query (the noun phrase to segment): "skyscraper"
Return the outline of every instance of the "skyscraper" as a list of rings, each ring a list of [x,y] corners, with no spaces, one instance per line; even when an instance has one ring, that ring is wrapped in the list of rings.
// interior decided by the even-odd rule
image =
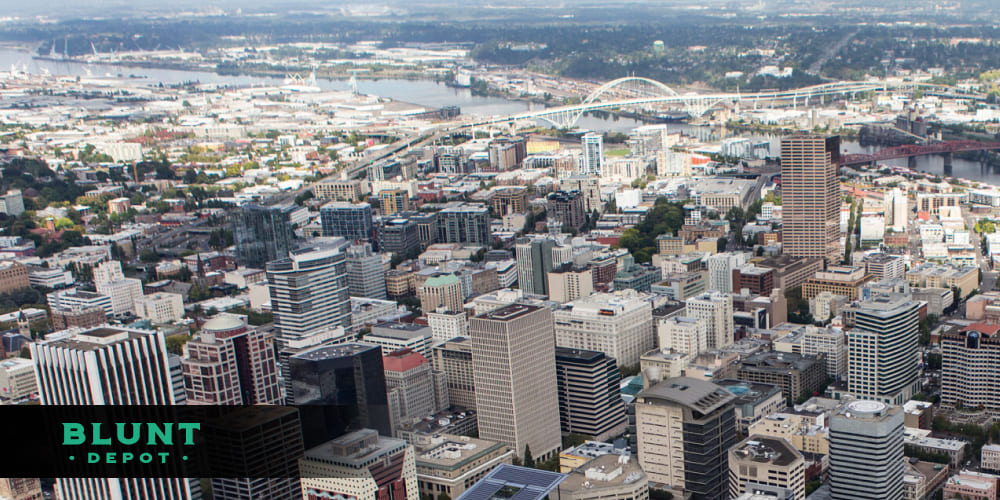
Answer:
[[[442,387],[443,393],[438,398],[433,370],[430,362],[419,352],[403,349],[383,356],[383,362],[389,407],[395,427],[416,423],[448,407],[446,387]]]
[[[490,230],[490,223],[489,210],[483,205],[463,203],[445,208],[438,212],[437,223],[439,231],[438,241],[445,243],[466,243],[490,247],[493,242]]]
[[[783,253],[791,256],[824,258],[830,264],[840,259],[840,211],[841,201],[838,182],[838,173],[840,158],[840,136],[825,137],[809,135],[799,135],[783,138],[781,144],[781,171],[783,210]]]
[[[382,215],[392,215],[401,212],[409,211],[409,193],[404,189],[387,189],[379,192],[378,197],[381,204]]]
[[[430,312],[443,308],[448,312],[458,312],[464,309],[464,298],[461,281],[453,274],[447,274],[428,278],[418,290],[418,295],[421,302],[421,311]]]
[[[851,327],[848,333],[848,390],[858,398],[875,400],[900,405],[909,400],[911,396],[920,390],[918,368],[916,363],[919,332],[919,303],[901,295],[878,295],[868,300],[849,306],[841,311],[847,325]]]
[[[638,458],[651,483],[659,483],[683,490],[697,500],[713,500],[726,498],[729,470],[727,452],[737,441],[737,428],[734,406],[735,396],[724,388],[701,379],[678,377],[662,381],[638,393],[635,406]]]
[[[586,222],[587,213],[585,209],[584,197],[580,191],[557,191],[547,194],[547,220],[549,223],[556,222],[561,224],[563,228],[567,229],[579,230]]]
[[[237,255],[240,263],[246,267],[263,268],[267,262],[286,257],[294,247],[294,235],[290,221],[290,214],[295,206],[279,207],[269,207],[253,204],[245,204],[234,215],[234,232]]]
[[[894,188],[884,195],[885,217],[885,227],[896,232],[905,232],[907,228],[909,211],[908,206],[908,200],[906,192],[898,188]]]
[[[733,301],[732,296],[724,293],[714,292],[707,292],[690,298],[686,299],[686,317],[702,319],[705,323],[706,335],[706,349],[714,349],[724,347],[734,342],[734,330]]]
[[[599,293],[573,301],[553,313],[556,342],[558,346],[580,349],[595,349],[613,357],[621,368],[638,366],[642,354],[656,347],[656,338],[654,332],[650,295],[628,290],[621,290],[610,293]]]
[[[346,251],[346,267],[349,291],[349,296],[379,299],[387,299],[386,289],[382,258],[379,254],[372,252],[371,247],[368,243],[363,243],[349,246]]]
[[[360,204],[355,204],[343,202],[331,202],[321,206],[320,215],[322,231],[322,236],[329,237],[342,237],[348,240],[374,240],[372,212],[371,205],[366,203]]]
[[[747,254],[740,252],[726,252],[707,257],[705,261],[708,271],[708,290],[722,292],[726,293],[739,292],[739,289],[734,289],[733,275],[733,271],[746,263]]]
[[[528,447],[533,456],[544,460],[561,449],[558,400],[552,395],[557,393],[552,312],[548,309],[515,303],[475,317],[469,322],[474,372],[475,398],[480,438],[509,443],[520,456]]]
[[[528,294],[547,295],[547,273],[554,269],[552,252],[555,242],[551,239],[543,237],[536,237],[532,238],[519,238],[515,245],[515,249],[518,271],[518,283],[521,290]]]
[[[882,402],[858,400],[849,403],[831,419],[829,435],[829,448],[831,497],[836,500],[899,500],[903,498],[904,444],[903,436],[904,413],[900,407],[892,407]]]
[[[616,361],[602,352],[561,347],[556,347],[556,365],[560,420],[563,432],[586,435],[596,440],[604,441],[617,437],[625,431],[627,423],[626,408],[621,397],[619,372]]]
[[[38,383],[40,397],[42,405],[173,405],[176,401],[172,382],[164,336],[157,331],[103,326],[81,331],[65,331],[48,335],[45,340],[29,345]],[[185,479],[111,478],[61,478],[56,480],[56,487],[63,497],[78,500],[102,500],[110,498],[137,500],[148,497],[146,491],[159,491],[157,498],[165,500],[187,500],[200,497],[200,486]]]
[[[392,425],[389,410],[381,350],[378,346],[358,343],[347,343],[338,345],[317,347],[296,354],[289,359],[289,375],[292,389],[288,396],[288,403],[309,408],[302,408],[302,428],[307,440],[304,444],[307,449],[339,436],[350,430],[371,428],[386,436],[392,436]]]
[[[331,332],[339,328],[346,329],[351,327],[351,308],[347,282],[345,249],[348,244],[345,240],[337,238],[324,241],[317,240],[315,245],[294,251],[288,257],[268,263],[266,269],[277,340],[281,351],[279,362],[286,389],[286,398],[290,393],[288,369],[288,356],[304,348],[322,343],[337,335]]]
[[[281,400],[278,388],[278,368],[271,339],[261,332],[247,324],[245,317],[225,314],[220,314],[204,324],[199,335],[186,344],[188,355],[182,362],[188,404],[245,405],[280,404]]]
[[[589,133],[582,136],[582,145],[583,151],[580,172],[583,174],[589,174],[600,175],[601,171],[601,167],[604,159],[603,144],[603,136],[599,134]]]

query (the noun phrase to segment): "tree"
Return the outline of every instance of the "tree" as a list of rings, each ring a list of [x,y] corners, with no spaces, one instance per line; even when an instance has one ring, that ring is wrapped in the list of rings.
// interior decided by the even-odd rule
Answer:
[[[529,445],[525,445],[523,460],[522,458],[522,465],[526,467],[534,467],[535,463],[531,453]]]
[[[717,251],[721,253],[726,251],[728,243],[728,239],[725,237],[720,237],[717,241]]]
[[[31,355],[30,350],[29,348],[25,346],[20,349],[19,357],[22,358],[27,359],[31,359]]]
[[[438,496],[437,495],[437,500],[451,500],[451,497],[444,492],[440,492]]]
[[[157,262],[159,259],[159,257],[155,251],[147,248],[148,249],[143,249],[140,253],[140,260],[144,262],[151,263]]]

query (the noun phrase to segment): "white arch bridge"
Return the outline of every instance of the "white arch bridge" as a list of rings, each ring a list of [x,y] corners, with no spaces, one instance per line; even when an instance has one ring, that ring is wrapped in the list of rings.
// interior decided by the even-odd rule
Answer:
[[[679,107],[691,117],[701,117],[717,106],[725,104],[732,105],[743,103],[758,105],[790,102],[794,107],[801,101],[808,105],[809,99],[891,90],[913,91],[919,87],[925,94],[953,98],[983,100],[986,96],[979,94],[965,93],[950,87],[919,82],[904,82],[890,83],[877,81],[863,82],[835,82],[784,91],[769,91],[753,93],[681,94],[662,83],[651,79],[639,77],[627,77],[608,82],[596,89],[579,104],[552,107],[510,115],[474,119],[462,124],[462,128],[483,126],[527,120],[542,119],[562,128],[571,128],[586,112],[612,109],[659,110],[666,106]]]

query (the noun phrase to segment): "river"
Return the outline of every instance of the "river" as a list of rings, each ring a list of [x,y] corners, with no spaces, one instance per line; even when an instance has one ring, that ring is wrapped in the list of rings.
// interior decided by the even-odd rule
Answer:
[[[358,79],[358,87],[360,92],[428,107],[437,108],[447,105],[458,105],[464,114],[483,116],[514,114],[528,110],[538,105],[523,101],[473,95],[469,89],[449,87],[442,83],[426,80],[383,79],[379,80]],[[105,64],[93,64],[32,59],[31,53],[9,48],[0,48],[0,68],[6,69],[12,65],[25,66],[28,72],[37,74],[44,69],[55,75],[117,75],[142,77],[153,83],[172,83],[194,81],[205,83],[221,83],[233,86],[264,85],[280,85],[283,79],[270,77],[219,75],[213,72],[131,67]],[[954,158],[951,176],[1000,185],[1000,169],[987,167],[979,162]],[[579,127],[600,132],[625,132],[644,124],[632,119],[612,116],[607,118],[584,116],[578,122]],[[684,123],[670,123],[667,127],[674,131],[680,131],[707,141],[716,141],[734,135],[719,128],[695,126]],[[917,170],[944,176],[943,158],[938,156],[917,157]],[[771,156],[778,156],[780,137],[742,133],[743,137],[770,142]],[[318,79],[317,86],[329,90],[347,90],[350,84],[345,80]],[[844,141],[843,148],[848,153],[871,153],[881,148],[875,146],[862,146],[854,141]],[[907,159],[886,161],[887,165],[907,167]]]

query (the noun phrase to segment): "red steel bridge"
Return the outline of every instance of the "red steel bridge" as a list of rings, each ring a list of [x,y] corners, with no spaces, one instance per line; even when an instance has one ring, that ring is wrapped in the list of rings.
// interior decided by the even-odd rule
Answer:
[[[975,151],[1000,150],[1000,142],[960,141],[945,141],[922,145],[905,145],[884,149],[872,154],[842,154],[839,163],[843,166],[849,166],[867,164],[873,164],[881,161],[937,154],[944,155],[946,159],[946,164],[950,164],[951,154],[956,152]]]

